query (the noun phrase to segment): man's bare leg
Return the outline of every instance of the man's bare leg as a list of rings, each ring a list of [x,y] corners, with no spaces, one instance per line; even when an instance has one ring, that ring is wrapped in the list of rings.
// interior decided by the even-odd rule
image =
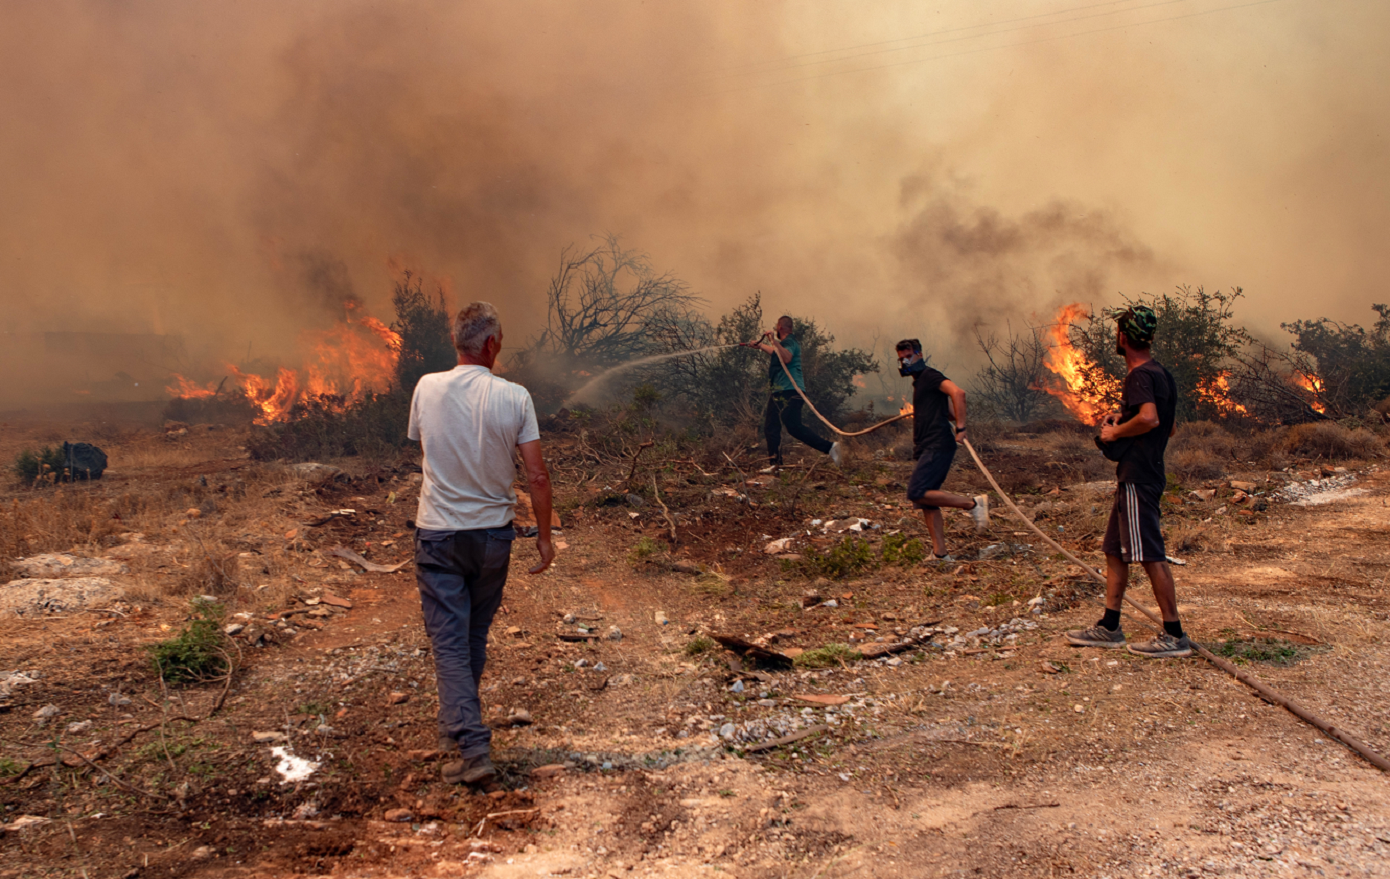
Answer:
[[[974,499],[949,492],[940,490],[927,491],[916,503],[920,507],[947,507],[966,510],[973,509],[976,503]]]
[[[1106,555],[1106,610],[1118,612],[1122,610],[1124,596],[1127,589],[1129,578],[1129,565],[1119,557],[1111,555]]]
[[[939,509],[923,509],[923,513],[925,522],[933,545],[933,551],[936,556],[941,557],[947,555],[944,537],[944,517]]]
[[[1179,620],[1176,598],[1175,581],[1167,561],[1143,562],[1143,567],[1152,585],[1155,598],[1164,622],[1175,622]]]

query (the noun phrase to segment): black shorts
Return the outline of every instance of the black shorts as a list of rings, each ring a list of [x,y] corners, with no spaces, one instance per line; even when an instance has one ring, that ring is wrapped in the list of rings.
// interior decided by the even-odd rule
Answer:
[[[944,482],[951,468],[956,451],[956,444],[953,442],[943,447],[925,449],[917,460],[908,484],[907,498],[914,503],[921,499],[927,492],[939,489]],[[923,509],[936,509],[932,507],[919,507]]]
[[[1118,486],[1102,546],[1104,554],[1121,558],[1125,563],[1167,561],[1166,549],[1161,529],[1160,504],[1163,486],[1120,482]]]

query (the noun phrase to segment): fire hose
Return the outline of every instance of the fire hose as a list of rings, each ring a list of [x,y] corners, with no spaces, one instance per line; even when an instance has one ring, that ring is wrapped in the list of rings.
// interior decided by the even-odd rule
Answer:
[[[1264,700],[1284,708],[1297,717],[1338,741],[1381,770],[1390,772],[1390,761],[1361,740],[1310,711],[1194,641],[1194,649],[1202,658],[1248,687]],[[998,483],[967,437],[963,442],[977,467],[1014,516],[1049,545],[1103,586],[1107,583],[1105,576],[1061,545],[1040,529],[1014,502]],[[819,412],[792,376],[788,367],[779,357],[779,361],[790,382],[812,413],[827,427],[840,436],[851,437],[864,435],[906,417],[912,413],[904,413],[859,431],[849,432],[840,429]],[[1138,611],[1161,631],[1162,618],[1125,594],[1124,601]]]

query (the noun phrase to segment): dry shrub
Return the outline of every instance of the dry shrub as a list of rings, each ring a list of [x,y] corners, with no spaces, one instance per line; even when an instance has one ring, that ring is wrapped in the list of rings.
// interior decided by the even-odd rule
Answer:
[[[1202,551],[1206,548],[1206,536],[1210,526],[1188,521],[1181,521],[1166,530],[1165,540],[1169,550],[1180,553],[1190,553]]]
[[[177,581],[169,584],[168,593],[172,595],[207,595],[216,598],[224,598],[234,595],[238,587],[238,554],[221,546],[208,545],[197,549],[188,569]]]
[[[1285,442],[1287,451],[1291,454],[1315,458],[1336,459],[1364,459],[1383,456],[1386,450],[1383,441],[1369,430],[1362,428],[1350,430],[1334,422],[1326,421],[1298,425],[1288,430]]]
[[[1278,427],[1252,434],[1248,439],[1246,449],[1248,457],[1267,469],[1282,470],[1289,465],[1286,439],[1290,429],[1283,427]]]
[[[0,550],[8,557],[22,557],[43,552],[64,551],[85,545],[99,546],[105,544],[115,535],[126,531],[131,517],[125,513],[140,505],[131,494],[109,499],[94,489],[85,487],[61,487],[25,498],[12,500],[9,510],[0,512]]]
[[[1168,452],[1165,456],[1165,464],[1168,471],[1178,477],[1182,482],[1187,483],[1218,479],[1225,474],[1223,462],[1206,449],[1198,447],[1187,447]]]

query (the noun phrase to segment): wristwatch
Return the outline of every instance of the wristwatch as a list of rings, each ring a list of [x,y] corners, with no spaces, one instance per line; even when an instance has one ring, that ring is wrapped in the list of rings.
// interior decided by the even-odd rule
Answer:
[[[955,429],[955,433],[958,434],[965,432],[967,428],[963,426],[957,426]]]

